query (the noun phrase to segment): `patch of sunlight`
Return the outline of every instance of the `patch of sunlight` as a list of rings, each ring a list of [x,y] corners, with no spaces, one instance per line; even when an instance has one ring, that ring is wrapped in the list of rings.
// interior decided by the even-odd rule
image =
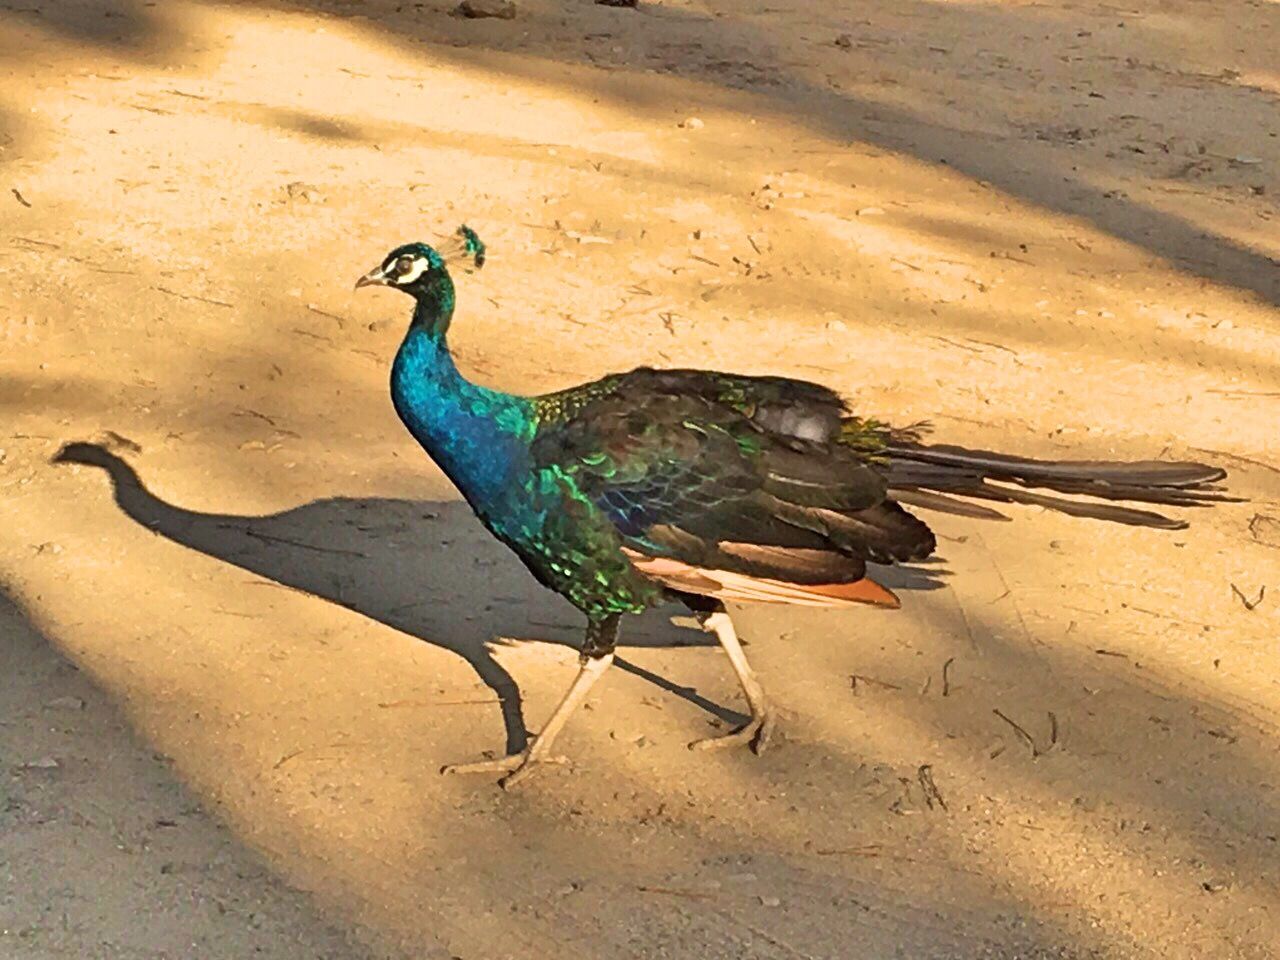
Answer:
[[[217,14],[226,47],[218,67],[208,78],[228,93],[273,110],[322,119],[322,125],[334,123],[334,104],[359,104],[357,113],[335,121],[346,131],[372,124],[374,135],[393,129],[420,138],[442,133],[494,137],[551,149],[564,145],[650,164],[661,159],[644,134],[628,132],[623,112],[595,102],[586,92],[577,97],[562,84],[529,77],[514,83],[511,75],[529,58],[498,52],[475,53],[455,61],[425,58],[420,50],[401,49],[374,35],[357,21],[318,27],[309,13],[266,15],[241,11]],[[294,52],[286,62],[273,54],[282,47]]]
[[[1242,86],[1252,87],[1280,95],[1280,73],[1261,71],[1245,71],[1240,74],[1237,83]],[[1280,0],[1264,0],[1264,2],[1271,2],[1280,5]]]

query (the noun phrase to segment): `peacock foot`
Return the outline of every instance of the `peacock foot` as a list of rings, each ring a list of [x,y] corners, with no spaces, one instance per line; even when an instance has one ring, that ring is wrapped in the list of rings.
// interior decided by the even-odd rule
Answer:
[[[540,756],[537,751],[537,741],[535,740],[521,752],[495,759],[447,765],[441,768],[441,774],[508,773],[498,781],[501,787],[508,789],[528,778],[540,765],[547,764],[562,765],[569,762],[566,756]]]
[[[548,763],[562,764],[568,762],[566,758],[550,754],[554,743],[571,715],[586,696],[593,685],[612,663],[614,657],[611,646],[604,654],[584,656],[577,676],[562,700],[541,730],[520,753],[498,759],[446,766],[441,773],[481,773],[510,771],[498,782],[505,790],[514,787],[533,773],[540,765]],[[603,629],[593,622],[588,628],[587,640],[598,639],[595,630],[604,629],[611,645],[616,635],[618,615],[613,615],[604,622]]]
[[[775,725],[775,717],[771,710],[763,710],[753,716],[748,723],[728,734],[694,741],[687,746],[692,750],[702,750],[717,749],[747,743],[756,755],[762,754],[768,747]]]

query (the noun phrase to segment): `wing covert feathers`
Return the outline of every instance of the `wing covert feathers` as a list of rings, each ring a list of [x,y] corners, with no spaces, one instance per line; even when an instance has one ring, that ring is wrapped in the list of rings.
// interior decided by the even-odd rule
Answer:
[[[864,577],[866,561],[890,563],[924,558],[933,550],[934,538],[926,525],[886,498],[887,484],[881,468],[861,451],[839,441],[845,408],[837,395],[822,386],[781,378],[755,378],[687,370],[656,371],[643,368],[539,400],[540,423],[530,448],[536,465],[555,469],[612,521],[623,546],[699,568],[806,586],[854,583]]]

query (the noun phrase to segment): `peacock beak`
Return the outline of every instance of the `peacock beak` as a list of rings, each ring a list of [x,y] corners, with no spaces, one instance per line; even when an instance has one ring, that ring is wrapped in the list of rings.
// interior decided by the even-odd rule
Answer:
[[[380,266],[375,268],[357,280],[354,286],[357,290],[362,287],[372,285],[387,285],[389,281],[383,271],[382,267]]]

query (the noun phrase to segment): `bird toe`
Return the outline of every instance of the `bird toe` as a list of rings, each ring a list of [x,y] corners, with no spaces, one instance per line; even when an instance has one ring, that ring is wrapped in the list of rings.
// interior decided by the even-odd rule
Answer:
[[[523,763],[526,754],[521,753],[498,758],[462,763],[444,765],[439,772],[443,775],[503,772],[513,770]]]
[[[527,750],[499,758],[471,762],[445,765],[441,769],[441,775],[485,773],[507,773],[498,784],[505,789],[516,785],[528,777],[540,765],[564,765],[570,762],[568,757],[559,755],[540,757]]]
[[[690,750],[715,750],[745,744],[757,755],[763,753],[770,741],[774,728],[774,720],[771,713],[763,713],[739,728],[727,734],[694,741],[687,745]]]

